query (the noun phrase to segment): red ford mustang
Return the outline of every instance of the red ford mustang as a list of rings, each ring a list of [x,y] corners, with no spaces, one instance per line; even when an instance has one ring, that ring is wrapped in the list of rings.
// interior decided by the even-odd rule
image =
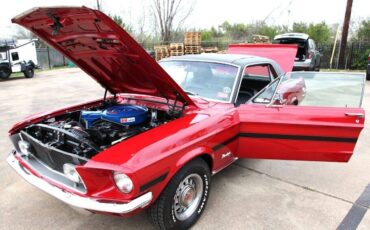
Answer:
[[[27,28],[69,58],[107,90],[103,99],[71,107],[30,116],[13,126],[9,133],[15,148],[8,157],[8,163],[28,182],[55,197],[73,206],[96,212],[127,216],[149,208],[154,224],[161,229],[187,228],[193,225],[203,212],[210,194],[211,176],[240,158],[250,158],[347,162],[351,156],[364,122],[364,111],[361,107],[364,82],[364,75],[348,74],[296,72],[284,74],[276,62],[266,58],[237,54],[201,55],[175,57],[164,60],[158,64],[120,27],[101,12],[83,7],[59,8],[35,8],[13,19],[14,22]]]

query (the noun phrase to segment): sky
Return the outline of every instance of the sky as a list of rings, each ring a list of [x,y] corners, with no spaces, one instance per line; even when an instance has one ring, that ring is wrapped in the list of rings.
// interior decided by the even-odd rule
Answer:
[[[182,0],[187,4],[193,4],[194,11],[184,25],[184,27],[201,29],[219,25],[226,20],[232,23],[251,23],[261,20],[265,20],[268,24],[281,25],[292,25],[293,22],[319,22],[324,21],[328,24],[339,24],[343,22],[344,14],[347,0],[229,0],[225,1],[207,0]],[[96,7],[96,0],[12,0],[2,5],[0,15],[0,37],[10,37],[17,32],[17,27],[11,24],[11,18],[33,7],[42,6],[79,6],[84,5],[88,7]],[[150,16],[152,0],[101,0],[104,12],[112,14],[121,15],[125,22],[135,27],[139,22],[144,24],[147,30],[153,30],[154,24]],[[358,21],[366,18],[370,18],[370,0],[353,0],[352,14],[351,17],[352,21]]]

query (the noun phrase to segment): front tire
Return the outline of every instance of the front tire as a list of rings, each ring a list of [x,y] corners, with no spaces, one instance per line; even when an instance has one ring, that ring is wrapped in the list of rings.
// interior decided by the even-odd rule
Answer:
[[[24,73],[25,78],[33,78],[34,76],[34,68],[30,66],[28,66],[23,73]]]
[[[160,196],[150,209],[149,211],[154,225],[159,229],[187,229],[194,225],[203,212],[208,199],[211,179],[210,171],[209,167],[205,161],[199,158],[197,158],[184,166],[171,180]]]
[[[9,69],[9,65],[5,64],[0,64],[0,79],[8,79],[10,76],[12,72],[10,68]]]

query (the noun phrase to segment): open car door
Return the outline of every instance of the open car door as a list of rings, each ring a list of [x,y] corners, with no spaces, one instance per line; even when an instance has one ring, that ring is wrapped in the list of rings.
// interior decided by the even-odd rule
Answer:
[[[347,162],[351,157],[360,133],[364,126],[365,113],[361,106],[364,87],[364,74],[340,73],[295,72],[288,73],[280,79],[278,83],[272,84],[251,99],[251,103],[241,105],[237,108],[241,121],[237,156],[243,158],[277,159],[290,160],[324,161]],[[303,79],[305,83],[304,95],[297,105],[287,105],[281,102],[281,96],[277,93],[280,86],[293,79]],[[266,92],[275,92],[270,94]]]

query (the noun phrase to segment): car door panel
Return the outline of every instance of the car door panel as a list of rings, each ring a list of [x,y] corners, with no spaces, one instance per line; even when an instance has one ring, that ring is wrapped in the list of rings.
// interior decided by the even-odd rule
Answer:
[[[352,155],[356,142],[364,124],[364,117],[358,116],[349,116],[345,113],[358,114],[365,114],[362,108],[344,108],[297,106],[286,106],[279,108],[267,108],[266,106],[258,104],[250,104],[239,106],[240,123],[239,144],[237,153],[238,157],[249,158],[274,159],[297,160],[347,162]]]

